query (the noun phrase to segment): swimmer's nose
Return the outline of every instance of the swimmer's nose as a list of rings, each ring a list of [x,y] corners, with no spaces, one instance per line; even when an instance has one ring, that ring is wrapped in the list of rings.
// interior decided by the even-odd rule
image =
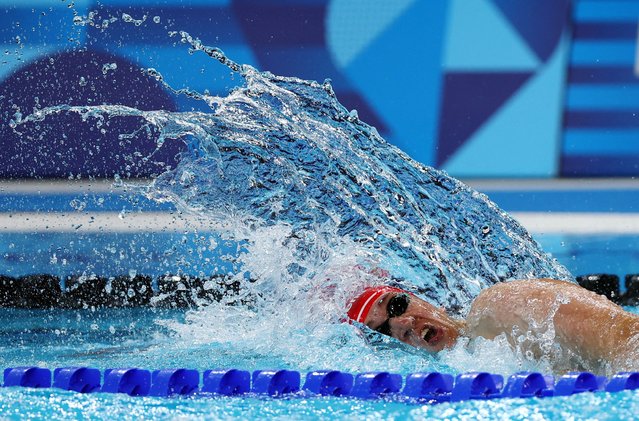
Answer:
[[[415,320],[413,316],[401,315],[403,316],[393,317],[389,319],[389,324],[391,329],[400,331],[404,332],[413,329]]]

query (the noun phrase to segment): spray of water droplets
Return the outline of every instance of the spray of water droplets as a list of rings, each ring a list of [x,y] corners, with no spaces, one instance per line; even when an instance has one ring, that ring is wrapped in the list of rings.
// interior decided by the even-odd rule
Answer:
[[[359,362],[351,362],[353,349],[366,341],[351,326],[338,323],[348,299],[364,285],[391,281],[461,315],[482,288],[503,280],[536,277],[571,279],[570,273],[543,251],[523,228],[489,200],[443,172],[418,163],[386,141],[376,131],[339,103],[330,84],[274,75],[231,61],[221,50],[206,46],[185,32],[178,33],[194,52],[203,52],[240,76],[245,83],[222,97],[187,90],[173,91],[207,103],[209,112],[146,111],[114,105],[76,107],[63,105],[38,110],[23,120],[22,124],[43,122],[54,113],[78,113],[87,122],[133,118],[140,119],[157,134],[158,148],[165,142],[184,142],[187,146],[176,168],[169,169],[140,189],[140,193],[158,201],[172,201],[181,211],[206,221],[223,238],[241,243],[235,276],[251,304],[246,306],[213,305],[190,314],[186,323],[164,322],[191,344],[201,343],[268,355],[278,355],[298,367],[317,365],[317,353],[330,347],[345,368],[374,360],[384,367],[384,352],[398,352],[394,347],[376,353],[361,351]],[[417,368],[423,368],[423,357],[402,349],[401,355]],[[150,68],[146,74],[163,82],[161,73]],[[390,272],[389,279],[379,279],[377,267]]]

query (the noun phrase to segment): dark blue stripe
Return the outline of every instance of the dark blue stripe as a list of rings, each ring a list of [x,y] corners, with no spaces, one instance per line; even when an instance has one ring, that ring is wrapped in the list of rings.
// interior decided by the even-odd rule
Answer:
[[[565,177],[612,177],[635,176],[639,175],[639,155],[607,156],[585,155],[576,155],[572,156],[564,154],[561,158],[560,169],[560,176]],[[626,207],[635,211],[639,211],[639,196],[629,192],[624,198],[627,202]]]
[[[542,190],[522,191],[481,191],[506,212],[609,212],[630,213],[639,212],[639,190],[602,190],[579,190],[575,191],[563,190],[546,191]]]
[[[579,23],[574,26],[573,33],[573,39],[585,39],[594,40],[598,39],[605,40],[635,40],[637,36],[637,22],[589,22],[585,23]]]
[[[5,212],[32,212],[36,211],[71,212],[79,212],[78,205],[84,203],[83,212],[98,212],[130,210],[157,211],[172,211],[176,208],[170,203],[158,203],[138,196],[134,197],[135,203],[125,196],[114,194],[96,194],[65,193],[61,194],[0,194],[0,211]]]
[[[564,118],[564,125],[568,128],[634,128],[639,127],[639,109],[634,111],[630,110],[618,111],[607,111],[603,110],[597,111],[566,111]]]
[[[628,66],[610,67],[596,67],[588,66],[570,67],[568,74],[568,83],[608,83],[631,84],[639,84],[639,78],[635,75],[633,67],[629,65]]]

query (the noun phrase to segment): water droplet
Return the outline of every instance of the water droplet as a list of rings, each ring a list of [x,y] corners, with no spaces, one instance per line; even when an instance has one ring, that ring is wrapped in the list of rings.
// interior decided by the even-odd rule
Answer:
[[[102,68],[102,72],[105,76],[109,71],[113,71],[117,69],[117,64],[115,63],[105,63]]]
[[[70,203],[71,207],[77,211],[83,211],[86,207],[87,203],[78,199],[73,199]]]
[[[153,21],[155,22],[153,23],[159,24],[161,20],[159,16],[154,16]]]

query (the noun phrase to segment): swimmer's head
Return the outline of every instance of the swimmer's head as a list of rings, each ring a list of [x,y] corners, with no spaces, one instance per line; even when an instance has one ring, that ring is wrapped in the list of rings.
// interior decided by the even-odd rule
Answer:
[[[442,309],[436,307],[408,292],[401,289],[388,286],[368,287],[357,297],[352,301],[347,313],[351,320],[359,322],[380,333],[390,336],[413,346],[425,349],[432,352],[437,352],[452,346],[460,335],[462,323],[452,318]]]

